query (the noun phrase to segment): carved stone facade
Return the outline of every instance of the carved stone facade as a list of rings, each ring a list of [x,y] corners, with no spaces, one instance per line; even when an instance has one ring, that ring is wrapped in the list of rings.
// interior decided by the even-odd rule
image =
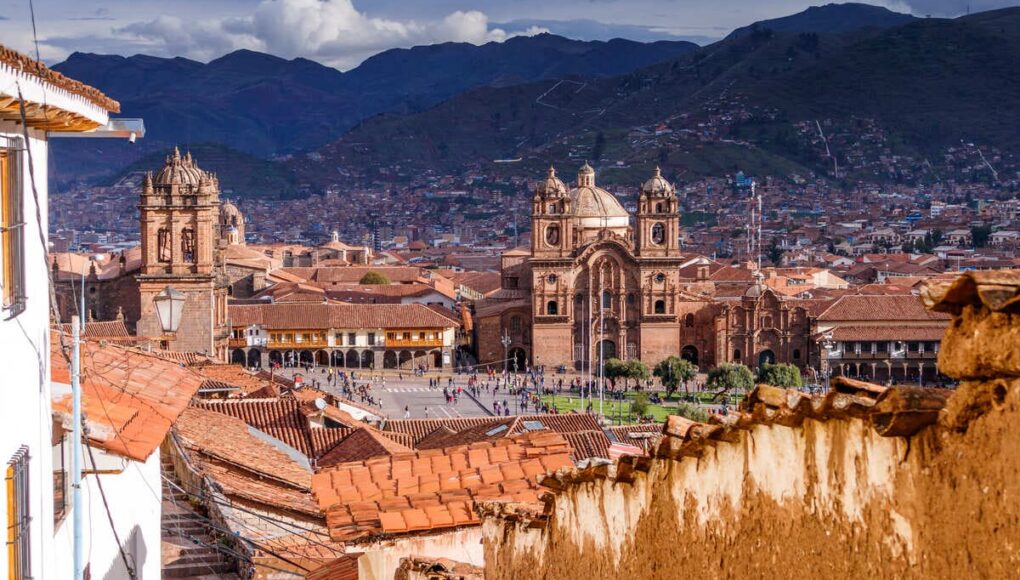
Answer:
[[[520,368],[528,364],[584,369],[604,358],[640,359],[650,365],[672,355],[685,357],[704,368],[731,361],[757,366],[760,360],[806,364],[810,327],[806,311],[755,281],[743,296],[717,298],[715,286],[710,280],[682,275],[687,259],[681,256],[679,204],[675,189],[656,168],[654,175],[641,186],[636,215],[632,217],[611,193],[596,186],[594,170],[586,164],[579,171],[575,188],[567,188],[552,168],[533,194],[531,249],[506,252],[502,260],[503,288],[496,296],[478,306],[478,351],[480,363],[498,363],[506,358]],[[509,347],[503,348],[502,338],[509,337]]]
[[[140,212],[142,260],[138,281],[141,311],[137,326],[138,334],[144,336],[164,336],[163,342],[172,350],[207,353],[225,360],[229,330],[226,323],[227,288],[220,283],[219,252],[222,238],[218,179],[212,174],[201,170],[187,152],[183,157],[176,148],[157,175],[145,175],[139,206]],[[175,334],[165,337],[152,300],[168,286],[186,295],[180,326]]]

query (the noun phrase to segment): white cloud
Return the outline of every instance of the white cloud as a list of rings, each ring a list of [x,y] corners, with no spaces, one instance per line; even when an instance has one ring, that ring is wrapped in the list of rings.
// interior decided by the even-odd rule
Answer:
[[[438,20],[404,20],[372,17],[358,10],[350,0],[262,0],[251,16],[202,21],[184,20],[175,16],[163,15],[149,21],[129,24],[114,31],[150,46],[153,53],[185,56],[205,60],[239,48],[259,50],[287,58],[307,57],[345,69],[356,65],[369,56],[385,49],[451,41],[479,44],[491,41],[502,41],[513,36],[538,34],[547,30],[533,26],[525,30],[510,32],[500,28],[490,28],[488,17],[478,10],[455,11]]]

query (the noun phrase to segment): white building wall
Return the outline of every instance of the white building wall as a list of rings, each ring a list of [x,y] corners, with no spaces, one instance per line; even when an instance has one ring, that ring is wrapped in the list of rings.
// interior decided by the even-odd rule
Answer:
[[[93,579],[114,580],[129,578],[122,560],[98,486],[97,478],[101,478],[103,486],[120,543],[136,570],[138,580],[158,580],[161,576],[160,546],[161,542],[161,493],[160,458],[158,448],[143,464],[92,449],[101,470],[119,469],[118,473],[85,476],[82,489],[82,503],[85,507],[83,522],[84,558]],[[54,539],[54,560],[51,569],[53,573],[44,578],[73,578],[73,531],[72,516],[69,509],[64,518],[57,524]],[[68,508],[72,499],[68,491]]]
[[[51,543],[45,540],[52,536],[53,507],[51,445],[51,429],[49,341],[49,298],[46,249],[40,241],[40,229],[45,237],[47,230],[47,145],[43,135],[31,130],[29,145],[34,161],[35,182],[40,204],[41,225],[36,219],[37,209],[32,192],[27,154],[22,153],[23,213],[27,223],[25,227],[26,309],[13,319],[7,319],[7,312],[0,312],[0,361],[3,371],[0,377],[0,466],[6,471],[8,461],[24,446],[29,450],[31,565],[32,576],[38,579],[60,578],[52,572],[51,560],[54,556]],[[23,136],[20,128],[9,122],[0,122],[0,135],[7,137]],[[0,526],[5,531],[10,524],[6,500],[0,503]],[[8,552],[4,548],[0,553],[0,569],[5,575],[8,568]]]

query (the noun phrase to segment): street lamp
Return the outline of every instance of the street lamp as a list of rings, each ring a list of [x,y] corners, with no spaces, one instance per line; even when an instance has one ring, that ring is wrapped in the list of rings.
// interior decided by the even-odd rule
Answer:
[[[158,294],[153,299],[157,314],[162,330],[166,334],[173,334],[177,332],[180,322],[184,303],[186,299],[186,295],[168,285]]]
[[[503,372],[505,380],[507,378],[508,370],[508,364],[509,359],[508,354],[508,348],[511,342],[508,332],[504,331],[504,334],[501,339],[501,343],[504,348],[504,367]]]
[[[830,383],[829,379],[831,374],[831,370],[829,364],[829,357],[834,345],[832,341],[832,334],[823,335],[822,347],[820,355],[820,362],[821,370],[825,383],[825,392],[828,392],[830,387]]]

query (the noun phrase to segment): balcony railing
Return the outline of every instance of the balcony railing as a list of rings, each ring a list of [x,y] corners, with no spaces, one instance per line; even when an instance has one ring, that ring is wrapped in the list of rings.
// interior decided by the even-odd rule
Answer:
[[[233,348],[244,347],[248,346],[246,338],[230,338],[228,341],[228,347]]]
[[[385,342],[385,347],[396,348],[419,348],[442,347],[444,342],[441,338],[437,339],[391,339],[387,338]]]
[[[268,348],[306,349],[313,348],[323,348],[329,346],[328,341],[324,339],[319,340],[304,340],[300,341],[292,340],[268,340]]]

